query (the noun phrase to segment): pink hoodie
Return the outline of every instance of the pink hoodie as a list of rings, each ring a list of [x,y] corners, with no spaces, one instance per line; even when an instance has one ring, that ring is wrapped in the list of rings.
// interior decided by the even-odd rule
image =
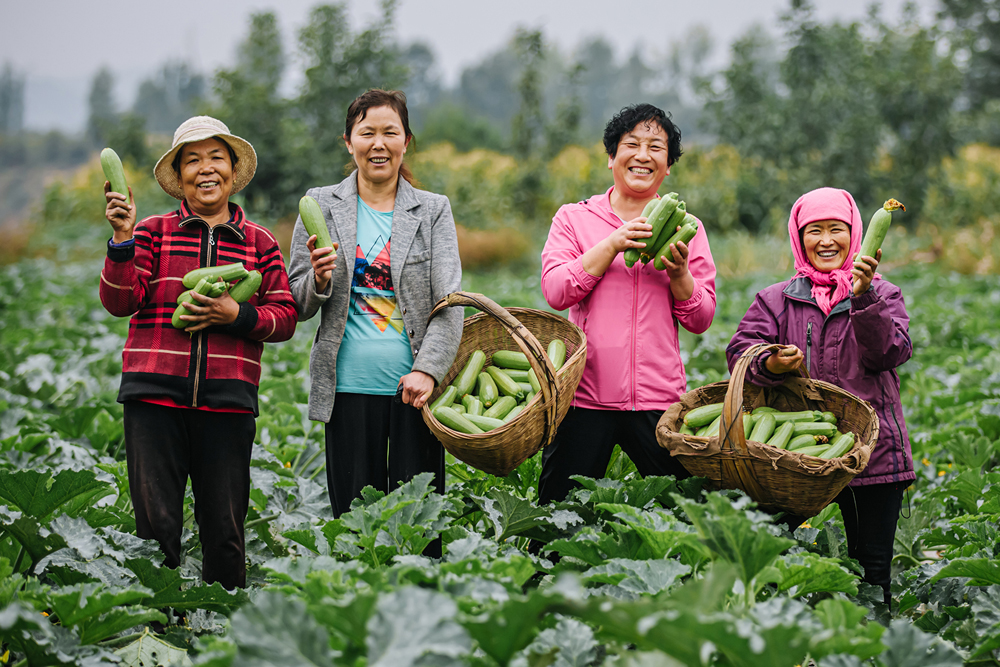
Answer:
[[[716,271],[703,225],[690,245],[689,268],[696,284],[691,299],[676,303],[670,289],[670,281],[666,271],[656,271],[651,264],[636,263],[630,270],[620,253],[602,277],[593,276],[583,269],[581,256],[623,223],[609,205],[611,190],[581,202],[562,206],[555,216],[542,255],[541,289],[549,305],[556,310],[569,309],[568,318],[584,330],[588,342],[587,363],[573,403],[577,407],[612,410],[664,410],[686,391],[686,378],[679,350],[678,323],[692,333],[701,334],[711,325],[716,306],[715,283]]]

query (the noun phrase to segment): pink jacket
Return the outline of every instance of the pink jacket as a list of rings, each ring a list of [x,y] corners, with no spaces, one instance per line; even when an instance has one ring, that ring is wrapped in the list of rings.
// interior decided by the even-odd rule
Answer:
[[[655,270],[652,264],[637,263],[629,270],[620,253],[602,277],[593,276],[583,269],[581,256],[623,223],[610,207],[610,190],[582,202],[562,206],[555,216],[542,255],[541,287],[546,301],[556,310],[569,309],[568,318],[584,330],[588,341],[587,363],[573,403],[577,407],[612,410],[664,410],[686,391],[686,377],[679,350],[678,324],[695,334],[703,333],[711,324],[716,307],[715,282],[716,269],[703,226],[690,244],[689,268],[695,281],[694,293],[690,299],[680,302],[674,301],[667,272]]]

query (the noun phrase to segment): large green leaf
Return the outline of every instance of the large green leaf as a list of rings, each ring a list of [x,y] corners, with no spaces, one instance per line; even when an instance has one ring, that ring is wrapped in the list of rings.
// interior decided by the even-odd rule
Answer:
[[[560,599],[536,590],[530,592],[525,598],[510,599],[489,609],[485,614],[462,618],[461,623],[485,653],[502,665],[506,665],[517,652],[528,646],[538,633],[541,620],[556,605],[560,603]]]
[[[369,667],[408,667],[420,665],[455,664],[471,650],[471,640],[465,629],[456,622],[457,606],[451,598],[436,592],[416,587],[406,587],[379,597],[375,612],[369,621],[367,643],[369,651],[368,662]]]
[[[530,656],[550,656],[554,658],[553,667],[587,667],[595,662],[597,643],[592,630],[586,624],[571,618],[560,618],[554,628],[543,629],[531,644],[523,652]],[[535,660],[532,664],[539,664]]]
[[[1000,661],[1000,586],[993,585],[984,590],[971,604],[971,609],[975,625],[975,635],[976,639],[973,657],[983,657],[991,654],[994,659]]]
[[[511,536],[524,534],[534,529],[547,525],[550,514],[549,510],[523,498],[519,498],[500,488],[492,488],[483,496],[472,496],[486,516],[493,528],[495,539],[501,542]]]
[[[65,541],[58,535],[52,533],[41,526],[38,521],[30,516],[4,506],[0,506],[0,526],[16,540],[24,549],[30,558],[33,565],[52,553],[66,547]]]
[[[640,510],[627,505],[616,505],[608,504],[599,506],[627,526],[627,530],[615,524],[610,525],[622,542],[627,533],[633,533],[646,547],[641,557],[660,559],[678,555],[683,563],[694,567],[711,558],[711,552],[705,546],[692,526],[683,522],[671,513],[663,510]]]
[[[99,480],[93,470],[61,470],[53,476],[50,471],[27,469],[14,471],[0,470],[0,499],[17,508],[23,513],[44,523],[61,506],[82,495],[92,495],[103,490],[109,494],[114,492],[114,487],[106,482]]]
[[[604,564],[590,569],[581,574],[581,579],[586,582],[610,584],[630,593],[637,594],[656,594],[671,587],[683,576],[690,572],[692,568],[675,560],[641,560],[611,559]]]
[[[749,589],[751,581],[781,553],[795,544],[793,540],[771,534],[766,523],[752,521],[744,511],[745,501],[738,508],[722,495],[710,494],[705,505],[677,496],[677,501],[691,520],[703,542],[713,553],[715,557],[734,564],[745,586]]]
[[[153,597],[144,604],[151,607],[170,607],[177,610],[194,609],[203,609],[219,613],[228,614],[245,604],[248,600],[247,594],[244,590],[228,591],[217,582],[210,585],[192,585],[192,580],[184,578],[177,570],[165,567],[159,567],[146,559],[127,559],[125,565],[134,573],[140,584],[152,591]]]
[[[188,667],[192,664],[186,651],[165,642],[146,630],[138,639],[115,651],[116,655],[120,658],[124,667]]]
[[[857,576],[844,569],[836,560],[810,553],[803,553],[778,559],[776,565],[780,575],[778,591],[788,591],[791,596],[799,597],[822,592],[827,593],[840,592],[857,595]]]
[[[878,657],[883,667],[963,667],[963,658],[953,647],[933,636],[922,632],[903,619],[895,619],[881,638],[888,649]]]
[[[951,561],[931,579],[932,583],[947,577],[966,577],[970,579],[967,585],[974,586],[988,586],[992,584],[1000,584],[1000,560],[983,558],[974,559],[956,559]]]
[[[300,600],[270,591],[262,591],[255,599],[253,604],[244,606],[231,617],[230,636],[239,649],[232,664],[244,667],[327,667],[332,663],[334,655],[329,643],[326,631],[307,613],[305,604]]]
[[[126,589],[121,588],[109,589],[100,584],[88,583],[59,588],[44,597],[44,601],[51,609],[54,615],[64,627],[74,627],[121,605],[130,605],[152,597],[152,591],[141,586],[136,586]]]

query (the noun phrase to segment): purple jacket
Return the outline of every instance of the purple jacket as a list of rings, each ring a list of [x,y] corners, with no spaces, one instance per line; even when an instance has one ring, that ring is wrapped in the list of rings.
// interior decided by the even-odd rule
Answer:
[[[876,278],[867,293],[842,300],[826,318],[811,295],[811,281],[803,276],[770,286],[759,292],[740,324],[727,350],[728,363],[731,371],[742,352],[757,342],[793,344],[804,351],[810,377],[828,382],[868,401],[876,411],[880,424],[879,439],[867,467],[851,482],[852,486],[911,481],[915,479],[911,450],[901,405],[899,377],[895,369],[912,357],[912,345],[908,332],[908,318],[900,289],[884,279]],[[757,357],[747,372],[747,380],[758,386],[775,386],[785,377],[771,373],[764,365],[767,354]]]

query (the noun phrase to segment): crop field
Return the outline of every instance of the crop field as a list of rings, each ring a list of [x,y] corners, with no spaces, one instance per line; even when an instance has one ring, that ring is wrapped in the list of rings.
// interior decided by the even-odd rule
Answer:
[[[839,667],[933,667],[1000,664],[1000,317],[1000,278],[942,275],[924,266],[899,268],[887,276],[904,289],[916,355],[900,371],[918,478],[907,493],[895,545],[892,609],[882,604],[882,591],[862,583],[857,563],[847,557],[842,520],[835,504],[790,533],[737,492],[707,492],[701,479],[639,478],[625,456],[615,456],[604,479],[588,480],[561,503],[540,507],[535,500],[540,463],[537,455],[505,478],[494,478],[449,458],[446,496],[433,494],[424,475],[388,494],[368,493],[344,516],[333,520],[325,486],[322,425],[306,419],[308,356],[315,323],[304,323],[290,342],[266,346],[247,529],[248,589],[233,592],[200,583],[200,544],[189,495],[182,567],[164,568],[156,543],[137,538],[128,492],[120,406],[115,402],[127,321],[108,316],[96,298],[100,261],[23,260],[0,271],[0,665],[200,665],[244,667],[326,665],[626,666]],[[717,320],[706,334],[681,339],[691,388],[727,377],[723,349],[756,291],[774,280],[773,275],[720,280]],[[465,286],[509,305],[543,307],[536,274],[466,274]],[[445,555],[437,561],[419,555],[427,544],[441,536]]]

